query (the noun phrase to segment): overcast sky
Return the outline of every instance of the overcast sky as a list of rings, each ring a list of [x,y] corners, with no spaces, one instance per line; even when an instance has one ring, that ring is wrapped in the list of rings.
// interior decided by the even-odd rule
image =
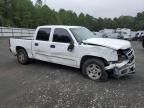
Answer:
[[[118,17],[122,15],[125,15],[136,16],[137,13],[140,12],[144,11],[144,0],[46,0],[46,4],[51,8],[57,10],[58,10],[62,8],[67,10],[71,10],[77,13],[78,15],[81,11],[82,12],[86,14],[89,14],[97,18],[100,17],[108,17],[112,18],[114,17]],[[31,0],[35,2],[37,0]],[[41,0],[44,2],[45,2],[45,0]]]

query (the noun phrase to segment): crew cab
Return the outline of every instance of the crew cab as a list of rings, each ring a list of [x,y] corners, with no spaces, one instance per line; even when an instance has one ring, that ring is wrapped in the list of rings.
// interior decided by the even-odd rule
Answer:
[[[16,57],[17,55],[18,62],[22,64],[27,64],[30,59],[35,59],[53,63],[64,65],[81,69],[83,74],[88,76],[90,79],[95,80],[107,80],[108,78],[108,73],[111,72],[115,76],[120,77],[128,74],[132,74],[135,73],[135,60],[134,51],[131,46],[130,42],[126,41],[127,40],[122,40],[103,38],[95,38],[95,37],[91,31],[84,27],[78,26],[41,26],[37,28],[33,37],[27,37],[11,38],[10,41],[10,50]]]

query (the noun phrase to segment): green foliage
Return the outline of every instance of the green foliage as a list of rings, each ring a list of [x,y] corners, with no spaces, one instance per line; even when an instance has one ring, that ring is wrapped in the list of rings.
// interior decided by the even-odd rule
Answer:
[[[90,30],[97,31],[106,28],[111,28],[109,29],[116,28],[129,28],[133,30],[144,30],[144,12],[138,13],[136,17],[126,16],[121,16],[118,18],[111,19],[109,18],[94,18],[94,17],[87,14],[86,15],[82,13],[81,13],[78,15],[72,11],[67,11],[63,9],[61,9],[57,12],[54,10],[53,10],[46,5],[43,5],[42,0],[37,0],[35,5],[30,1],[32,0],[0,0],[0,26],[10,26],[19,27],[36,28],[37,26],[44,25],[76,25],[88,27]]]
[[[38,7],[42,7],[42,0],[37,0],[35,6]]]

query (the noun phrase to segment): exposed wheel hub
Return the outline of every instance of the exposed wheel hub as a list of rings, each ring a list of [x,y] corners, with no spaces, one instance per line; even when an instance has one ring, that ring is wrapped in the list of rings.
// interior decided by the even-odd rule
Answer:
[[[98,65],[94,64],[90,64],[87,68],[86,72],[87,70],[87,75],[92,79],[96,80],[100,78],[102,74],[102,70],[101,69]]]

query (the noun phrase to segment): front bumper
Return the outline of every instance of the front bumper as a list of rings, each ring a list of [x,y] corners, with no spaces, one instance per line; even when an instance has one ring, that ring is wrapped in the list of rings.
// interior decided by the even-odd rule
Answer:
[[[121,63],[110,64],[109,66],[105,67],[105,70],[112,70],[114,75],[119,77],[124,76],[128,74],[135,74],[136,70],[135,69],[135,62],[133,62],[129,64],[129,61],[124,61]]]

